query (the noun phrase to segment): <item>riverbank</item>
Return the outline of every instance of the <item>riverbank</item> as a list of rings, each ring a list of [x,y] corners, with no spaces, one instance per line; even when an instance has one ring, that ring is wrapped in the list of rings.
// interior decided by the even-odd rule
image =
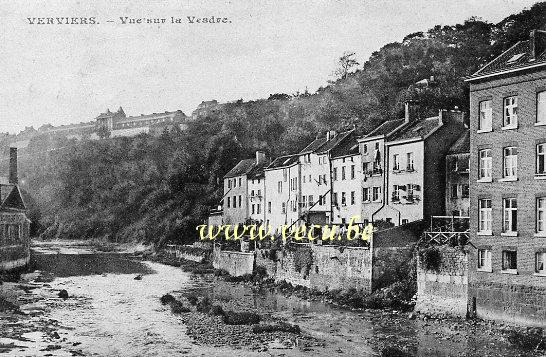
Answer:
[[[402,321],[412,320],[421,325],[424,334],[439,341],[457,341],[464,331],[473,330],[476,335],[484,335],[502,341],[522,350],[524,354],[541,355],[546,347],[546,340],[543,329],[537,328],[528,328],[476,319],[468,320],[442,315],[419,314],[412,311],[415,302],[408,299],[410,288],[399,283],[368,295],[354,289],[321,292],[300,286],[295,286],[284,281],[276,282],[266,276],[265,271],[258,269],[254,274],[237,277],[233,277],[223,271],[217,270],[206,263],[198,263],[157,255],[154,259],[178,266],[187,271],[200,272],[204,274],[213,275],[217,279],[230,283],[243,285],[254,291],[275,291],[286,297],[294,296],[305,301],[325,303],[349,310],[356,314],[370,314],[376,321],[390,319],[389,325],[402,325]],[[373,341],[374,345],[380,347],[379,352],[413,355],[407,351],[412,344],[411,340],[393,344],[388,334],[385,339],[379,335]],[[438,330],[437,326],[450,326]]]

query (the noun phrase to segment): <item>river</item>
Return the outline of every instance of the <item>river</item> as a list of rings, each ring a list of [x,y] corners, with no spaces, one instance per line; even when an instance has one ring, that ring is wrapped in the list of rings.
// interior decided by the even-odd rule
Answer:
[[[390,313],[378,311],[350,311],[319,302],[311,302],[272,291],[257,290],[248,285],[228,283],[213,277],[193,275],[178,268],[136,259],[130,255],[114,253],[99,253],[85,247],[64,247],[43,245],[33,251],[34,268],[52,276],[49,282],[40,284],[28,276],[30,287],[24,297],[22,309],[27,315],[22,322],[0,317],[0,346],[19,346],[0,350],[11,356],[297,356],[378,356],[385,347],[398,347],[415,356],[537,356],[532,352],[523,352],[512,347],[493,324],[458,321],[411,319],[405,314]],[[163,294],[183,295],[191,292],[207,296],[216,301],[233,301],[243,309],[258,311],[300,325],[303,333],[323,342],[323,346],[312,348],[307,351],[270,346],[267,350],[259,351],[198,344],[188,336],[182,319],[160,304],[159,299]],[[55,296],[60,289],[66,289],[70,296],[66,301]],[[23,331],[16,338],[12,332],[18,328]],[[134,279],[137,274],[142,276],[141,280]]]

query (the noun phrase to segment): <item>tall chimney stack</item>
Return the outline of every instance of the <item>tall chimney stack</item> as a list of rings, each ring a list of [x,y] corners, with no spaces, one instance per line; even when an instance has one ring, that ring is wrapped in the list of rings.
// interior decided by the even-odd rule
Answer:
[[[266,160],[266,156],[264,152],[262,151],[256,151],[256,164],[259,165],[264,164]]]
[[[10,156],[9,177],[9,183],[15,185],[19,184],[18,183],[18,174],[17,170],[18,162],[17,152],[17,148],[10,147]]]
[[[414,120],[417,119],[418,115],[418,103],[414,101],[410,100],[409,100],[405,102],[405,118],[404,116],[405,123],[409,123],[409,122]]]

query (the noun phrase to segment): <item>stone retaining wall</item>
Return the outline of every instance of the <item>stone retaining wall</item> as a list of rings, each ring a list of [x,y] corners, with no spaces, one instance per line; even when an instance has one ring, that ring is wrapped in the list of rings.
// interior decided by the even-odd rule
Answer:
[[[213,268],[227,271],[232,276],[241,276],[253,273],[254,267],[254,252],[249,253],[232,251],[222,251],[219,247],[215,245],[213,250],[212,259]]]
[[[446,314],[466,318],[468,309],[468,253],[460,249],[446,246],[441,246],[439,249],[441,258],[439,266],[437,270],[427,270],[418,257],[417,270],[417,283],[418,287],[417,300],[415,310],[420,312],[432,314]]]

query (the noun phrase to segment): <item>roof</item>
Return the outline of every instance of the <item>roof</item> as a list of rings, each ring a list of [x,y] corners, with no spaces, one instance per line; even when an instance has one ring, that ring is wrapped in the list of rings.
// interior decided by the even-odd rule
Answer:
[[[499,74],[506,71],[523,69],[529,67],[541,64],[546,64],[546,52],[541,44],[543,44],[546,39],[546,31],[536,31],[533,39],[518,42],[503,53],[487,64],[472,75],[466,80],[470,80],[482,77],[488,75]],[[533,44],[535,44],[537,54],[533,60]]]
[[[347,137],[354,131],[350,130],[345,132],[340,133],[335,136],[330,140],[329,140],[322,146],[317,150],[315,151],[319,154],[325,153],[333,149],[334,148]]]
[[[266,167],[266,169],[272,169],[291,166],[292,165],[298,162],[298,155],[285,155],[287,156],[282,156],[275,159],[271,164]]]
[[[170,117],[174,118],[177,115],[183,115],[182,111],[178,111],[172,112],[156,113],[137,116],[132,116],[120,118],[121,119],[116,120],[116,123],[123,123],[132,122],[150,119],[151,118],[159,118]]]
[[[0,184],[0,205],[2,204],[7,197],[11,192],[15,186],[11,184]]]
[[[411,122],[401,130],[397,131],[391,138],[390,141],[396,141],[412,139],[423,139],[440,127],[439,117],[435,116],[424,119]]]
[[[466,130],[457,140],[451,147],[449,150],[448,154],[459,154],[470,153],[470,135],[469,130]]]
[[[332,158],[336,158],[346,156],[359,154],[359,144],[354,135],[348,138],[340,143],[335,147],[331,151]]]
[[[316,138],[314,141],[307,145],[304,149],[299,152],[299,154],[304,154],[314,152],[317,150],[326,143],[327,140],[326,137],[318,137],[320,138]]]
[[[254,166],[256,162],[255,159],[243,159],[224,176],[224,178],[227,178],[239,176],[248,174]]]
[[[402,119],[398,119],[394,120],[390,120],[383,123],[378,127],[365,136],[364,138],[373,137],[383,135],[387,135],[404,124],[406,120]]]
[[[247,175],[249,179],[253,179],[262,178],[265,176],[264,171],[264,170],[267,165],[266,164],[262,164],[260,165],[256,165],[249,171],[248,175]]]

